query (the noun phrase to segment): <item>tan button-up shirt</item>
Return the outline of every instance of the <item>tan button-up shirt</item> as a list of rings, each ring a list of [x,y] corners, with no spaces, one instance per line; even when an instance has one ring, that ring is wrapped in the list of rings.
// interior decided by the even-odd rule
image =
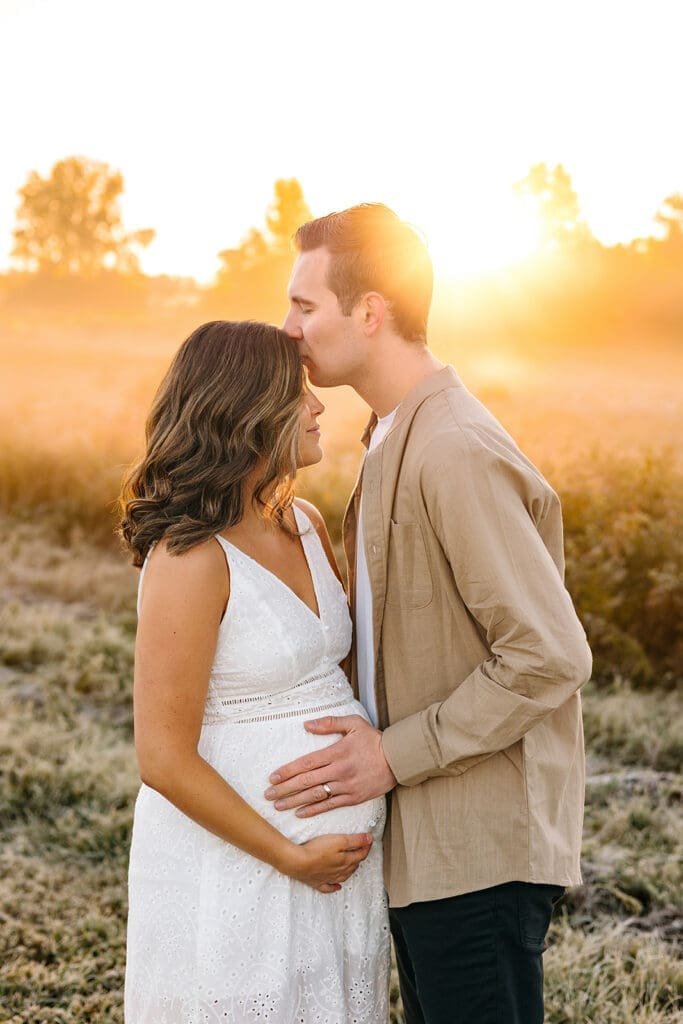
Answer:
[[[385,755],[399,783],[391,795],[385,843],[385,875],[391,906],[442,898],[513,880],[569,885],[580,883],[579,861],[584,793],[584,757],[579,688],[590,676],[591,660],[586,638],[563,582],[562,514],[556,494],[492,415],[466,390],[450,366],[420,382],[399,406],[392,428],[380,448],[366,456],[343,523],[352,609],[354,601],[355,532],[362,478],[365,550],[372,589],[377,705]]]

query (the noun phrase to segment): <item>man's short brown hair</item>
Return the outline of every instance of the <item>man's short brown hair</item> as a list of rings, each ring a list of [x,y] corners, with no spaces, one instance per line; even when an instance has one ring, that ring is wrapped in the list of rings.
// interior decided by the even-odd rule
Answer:
[[[358,205],[305,223],[296,231],[295,242],[299,251],[304,252],[324,247],[331,253],[327,284],[337,297],[343,313],[348,316],[362,296],[370,291],[376,291],[386,299],[396,331],[408,341],[426,342],[427,321],[433,288],[433,272],[430,258],[424,241],[412,226],[403,221],[386,205],[374,203]]]

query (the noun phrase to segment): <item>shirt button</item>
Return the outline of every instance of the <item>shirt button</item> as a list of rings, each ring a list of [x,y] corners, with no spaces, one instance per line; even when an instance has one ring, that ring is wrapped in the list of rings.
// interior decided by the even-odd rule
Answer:
[[[378,545],[374,544],[372,544],[371,549],[373,555],[377,554],[379,550]]]

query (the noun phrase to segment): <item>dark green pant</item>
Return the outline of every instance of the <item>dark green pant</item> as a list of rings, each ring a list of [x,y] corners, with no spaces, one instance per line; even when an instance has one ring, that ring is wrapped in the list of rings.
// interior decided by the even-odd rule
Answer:
[[[510,882],[487,889],[445,899],[413,904],[390,910],[391,929],[397,958],[400,986],[407,1024],[542,1024],[544,1018],[542,952],[554,905],[564,892],[562,886]]]

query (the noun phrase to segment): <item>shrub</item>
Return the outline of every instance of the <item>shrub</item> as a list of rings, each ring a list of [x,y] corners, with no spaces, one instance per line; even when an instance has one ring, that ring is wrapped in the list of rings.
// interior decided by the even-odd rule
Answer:
[[[673,455],[640,459],[600,458],[583,471],[580,466],[564,474],[564,485],[560,488],[564,511],[567,585],[587,632],[594,656],[594,679],[601,685],[624,676],[636,685],[670,687],[680,680],[683,661],[683,532],[680,525],[683,508],[683,474],[675,468]]]

